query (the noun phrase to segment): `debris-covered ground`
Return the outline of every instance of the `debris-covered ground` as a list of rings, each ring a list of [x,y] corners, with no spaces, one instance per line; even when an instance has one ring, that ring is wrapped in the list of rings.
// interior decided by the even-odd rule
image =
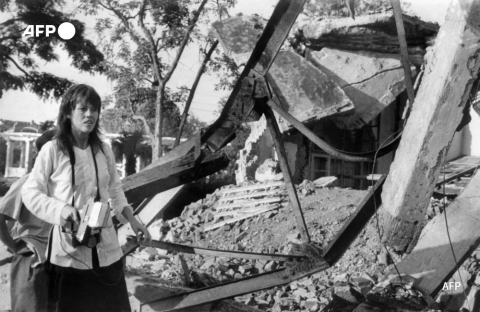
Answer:
[[[411,286],[411,281],[405,277],[401,284],[395,275],[388,277],[387,272],[394,272],[391,256],[396,263],[401,259],[393,253],[387,254],[379,241],[375,216],[369,223],[335,267],[290,284],[234,298],[238,301],[265,311],[401,311],[383,306],[381,302],[403,308],[403,312],[425,306],[423,296]],[[228,186],[185,208],[181,216],[165,223],[158,221],[149,228],[155,239],[173,240],[178,243],[210,248],[253,252],[289,254],[292,243],[298,243],[298,234],[294,216],[289,207],[285,189],[278,186],[221,195],[227,190],[237,190],[241,187]],[[175,286],[195,288],[236,279],[281,267],[283,263],[212,257],[186,254],[180,255],[153,248],[144,248],[127,257],[126,263],[129,277],[139,275],[152,278],[152,283],[159,282],[164,287]],[[298,192],[311,238],[321,247],[325,248],[355,209],[367,192],[340,188],[319,188],[309,181],[298,186]],[[460,269],[463,282],[467,284],[468,303],[461,291],[455,295],[443,293],[436,299],[439,304],[436,311],[479,311],[479,302],[474,300],[479,296],[480,276],[480,250],[476,250],[465,262]],[[221,197],[236,196],[243,203],[242,195],[253,193],[261,195],[247,198],[248,202],[263,200],[267,202],[264,206],[278,208],[207,231],[216,215],[224,211],[216,208],[230,204],[221,201]],[[0,266],[1,275],[0,308],[8,310],[9,300],[9,266],[6,254]],[[426,219],[431,218],[443,210],[442,201],[433,199]],[[190,283],[186,284],[182,266],[182,258],[188,266]],[[221,222],[229,219],[226,217],[215,222]]]
[[[265,311],[380,311],[417,310],[434,311],[433,307],[438,310],[460,311],[463,303],[461,298],[444,294],[437,300],[440,304],[434,305],[418,291],[412,287],[412,280],[407,276],[401,280],[395,275],[388,276],[387,272],[394,272],[392,261],[400,262],[400,257],[382,247],[379,241],[376,218],[374,216],[338,263],[332,268],[286,285],[237,297],[236,300]],[[149,227],[154,238],[207,248],[253,252],[289,254],[292,244],[300,243],[294,215],[288,206],[288,198],[283,187],[278,186],[266,187],[257,187],[262,184],[224,187],[206,198],[185,208],[181,216],[164,223],[160,221]],[[188,286],[194,288],[228,281],[275,269],[286,264],[273,261],[260,261],[185,254],[181,256],[152,248],[145,248],[127,257],[127,266],[130,272],[158,277],[173,285],[186,286],[186,278],[190,279]],[[306,222],[312,241],[325,248],[368,192],[341,188],[319,188],[307,180],[297,188]],[[476,277],[480,262],[480,253],[474,254],[462,266],[463,280],[471,286],[480,282]],[[432,200],[428,218],[441,211],[443,206],[439,200]],[[183,258],[189,269],[188,277],[184,276],[182,265]],[[253,202],[261,202],[265,203],[252,209]],[[253,211],[265,210],[266,212],[252,216]],[[235,207],[234,202],[242,203]],[[227,197],[235,200],[226,201]]]

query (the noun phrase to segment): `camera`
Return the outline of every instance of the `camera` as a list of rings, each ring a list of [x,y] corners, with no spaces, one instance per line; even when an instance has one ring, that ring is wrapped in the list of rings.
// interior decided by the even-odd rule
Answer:
[[[91,248],[95,246],[100,238],[99,234],[101,229],[108,227],[109,216],[109,205],[101,202],[95,201],[91,198],[85,205],[82,211],[80,224],[77,230],[72,233],[72,243],[74,247],[81,246],[86,246]]]

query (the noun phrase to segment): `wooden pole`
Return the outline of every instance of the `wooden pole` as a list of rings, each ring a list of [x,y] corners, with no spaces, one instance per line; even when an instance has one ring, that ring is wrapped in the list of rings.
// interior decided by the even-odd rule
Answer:
[[[201,78],[205,70],[207,64],[210,60],[211,56],[215,50],[219,42],[217,39],[212,45],[206,55],[197,73],[195,80],[189,93],[188,99],[187,99],[182,117],[181,122],[175,142],[173,147],[177,147],[180,143],[180,141],[186,122],[187,122],[188,114],[192,101]]]
[[[439,173],[456,129],[462,118],[463,111],[480,66],[480,2],[472,0],[453,0],[444,23],[441,28],[434,47],[433,57],[427,65],[424,79],[418,92],[414,107],[405,128],[401,142],[382,192],[383,212],[383,241],[398,251],[410,251],[415,244]]]
[[[282,171],[286,187],[289,197],[292,209],[296,219],[297,226],[299,230],[302,243],[310,243],[310,238],[298,197],[293,183],[290,169],[288,164],[287,157],[279,128],[273,112],[269,106],[265,104],[263,108],[269,130],[270,130],[276,151],[279,159],[279,163]]]
[[[413,105],[415,97],[413,81],[409,58],[403,18],[400,0],[391,0],[391,2],[394,12],[398,37],[400,48],[400,53],[402,66],[404,70],[406,88],[409,102],[409,108]]]

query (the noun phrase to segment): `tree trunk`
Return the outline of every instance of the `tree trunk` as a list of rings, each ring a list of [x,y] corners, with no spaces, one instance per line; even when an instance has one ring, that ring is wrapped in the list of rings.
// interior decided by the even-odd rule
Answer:
[[[165,85],[161,81],[157,91],[156,99],[156,103],[155,126],[155,130],[152,147],[152,161],[154,161],[161,157],[162,157],[162,146],[163,124],[163,119],[162,104],[164,100],[165,94]]]
[[[448,12],[446,20],[442,26],[433,50],[433,56],[426,69],[426,73],[416,98],[411,115],[408,121],[382,194],[383,209],[384,241],[389,245],[399,251],[411,250],[419,233],[436,181],[456,129],[462,118],[462,113],[479,70],[480,38],[480,2],[472,0],[453,0]]]

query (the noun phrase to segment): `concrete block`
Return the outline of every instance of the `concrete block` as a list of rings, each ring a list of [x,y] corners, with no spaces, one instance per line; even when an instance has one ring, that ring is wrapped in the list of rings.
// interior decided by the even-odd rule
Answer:
[[[405,90],[404,75],[399,56],[392,54],[379,53],[359,51],[357,52],[325,48],[320,51],[312,51],[307,55],[307,59],[321,70],[343,89],[347,96],[351,99],[355,106],[355,113],[350,116],[335,118],[339,127],[351,129],[356,129],[360,128],[372,120],[384,109],[393,102],[400,93]]]
[[[269,72],[271,86],[277,95],[272,99],[283,106],[292,115],[300,121],[305,123],[316,121],[328,116],[353,113],[354,105],[351,100],[339,86],[336,82],[320,69],[313,65],[301,56],[291,51],[281,51],[272,65]],[[281,132],[292,128],[290,124],[277,116]]]
[[[234,59],[237,64],[241,64],[247,62],[256,44],[258,39],[262,33],[267,21],[257,15],[253,15],[251,16],[237,16],[218,21],[212,24],[214,30],[217,38],[226,54]]]
[[[258,168],[255,173],[255,180],[260,181],[258,182],[278,181],[282,179],[283,179],[283,175],[280,171],[279,167],[278,162],[273,160],[269,158],[264,161]]]

